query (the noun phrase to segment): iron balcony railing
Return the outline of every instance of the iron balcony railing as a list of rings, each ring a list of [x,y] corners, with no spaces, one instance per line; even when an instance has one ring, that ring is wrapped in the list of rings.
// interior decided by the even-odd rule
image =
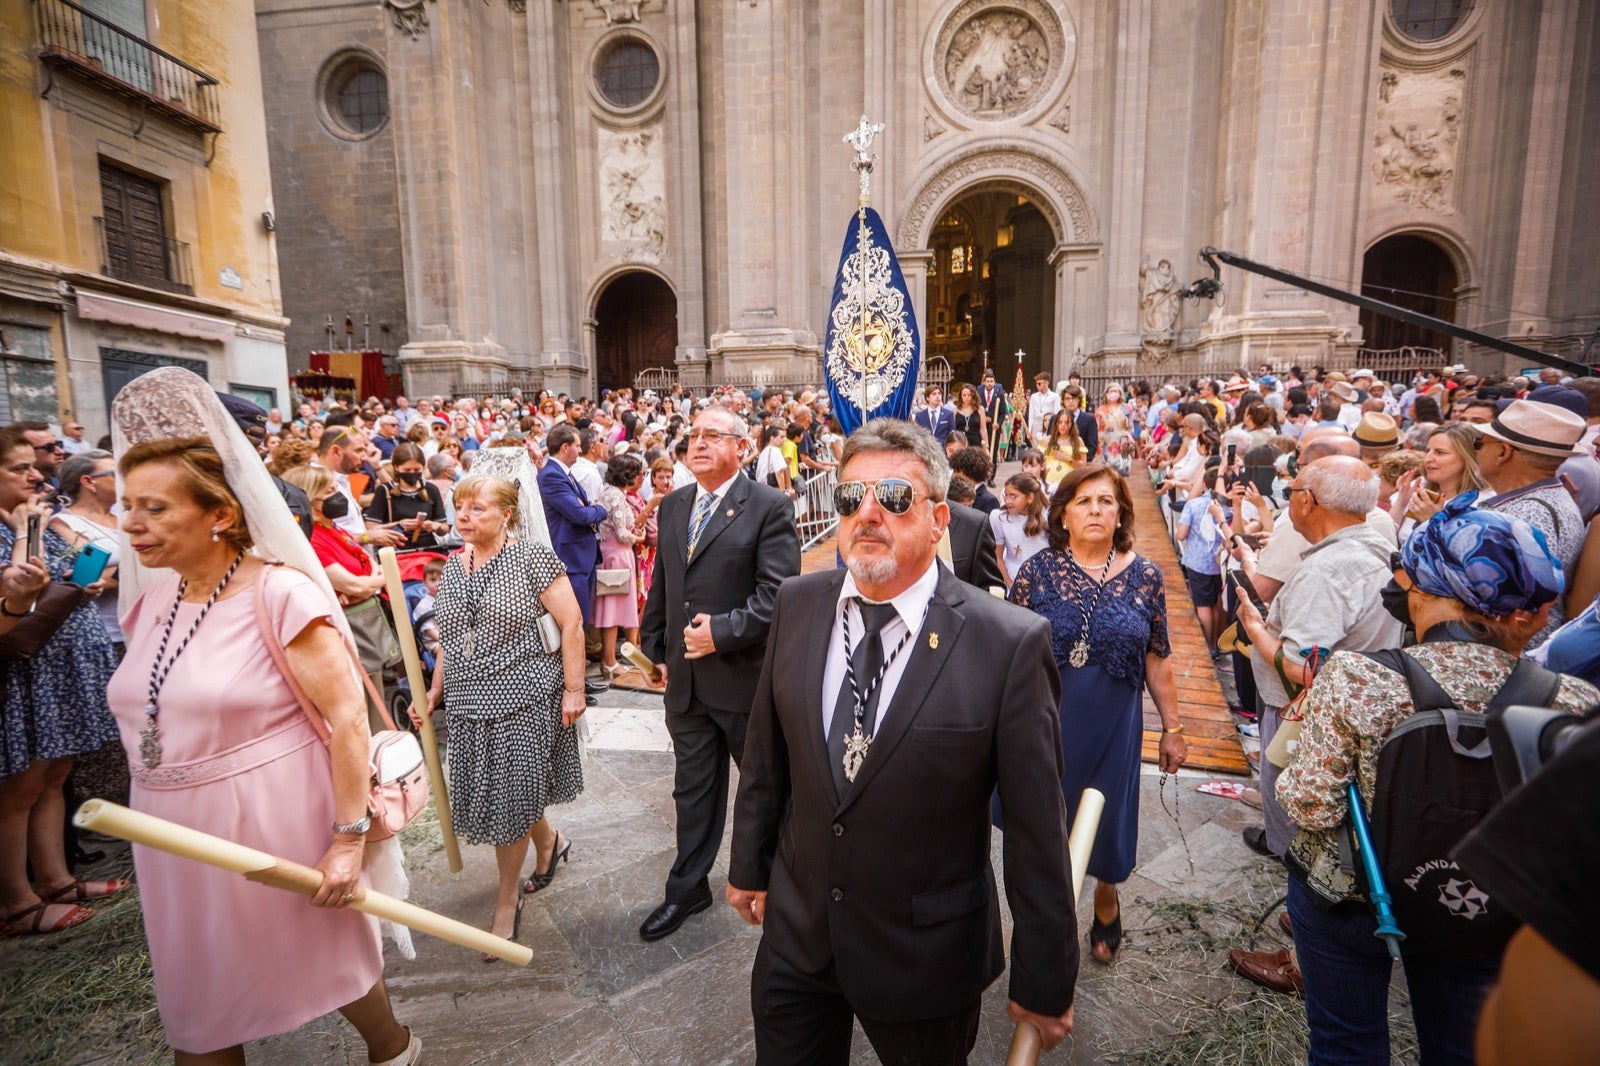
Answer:
[[[158,111],[176,121],[203,132],[219,132],[221,119],[217,79],[173,56],[69,0],[34,0],[38,23],[41,62],[69,70],[111,92]]]
[[[96,216],[94,220],[102,273],[107,277],[187,295],[194,294],[189,244],[164,236],[158,241],[136,234],[114,224],[108,225],[104,217]]]

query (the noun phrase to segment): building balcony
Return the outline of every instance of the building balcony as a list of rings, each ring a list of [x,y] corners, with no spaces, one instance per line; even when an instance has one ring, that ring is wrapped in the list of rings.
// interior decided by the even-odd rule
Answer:
[[[39,59],[47,66],[83,79],[110,93],[204,134],[221,132],[218,80],[68,0],[34,0],[39,32]]]
[[[100,273],[110,278],[181,294],[194,295],[189,244],[171,238],[152,238],[115,224],[108,224],[104,218],[97,216],[94,220],[101,264]]]

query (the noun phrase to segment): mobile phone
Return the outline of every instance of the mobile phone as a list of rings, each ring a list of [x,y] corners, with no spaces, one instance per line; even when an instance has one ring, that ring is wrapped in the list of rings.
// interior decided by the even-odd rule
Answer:
[[[1241,570],[1236,569],[1227,571],[1227,578],[1235,587],[1236,591],[1242,593],[1251,603],[1260,614],[1265,618],[1268,608],[1259,596],[1250,578]]]
[[[1178,503],[1178,490],[1175,486],[1167,490],[1167,495],[1169,506],[1176,507]]]
[[[1231,467],[1236,463],[1237,453],[1237,443],[1229,443],[1227,446],[1226,461],[1228,466]]]
[[[43,524],[41,515],[37,513],[32,513],[27,516],[26,533],[26,557],[30,559],[43,556],[42,539]]]
[[[109,552],[92,544],[88,544],[80,549],[69,580],[74,584],[85,587],[99,580],[110,560]]]

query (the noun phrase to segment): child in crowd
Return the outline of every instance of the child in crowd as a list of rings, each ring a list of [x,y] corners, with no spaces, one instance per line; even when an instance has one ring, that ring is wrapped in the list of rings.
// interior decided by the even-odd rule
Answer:
[[[1025,561],[1049,545],[1046,533],[1046,516],[1049,501],[1037,476],[1027,473],[1019,473],[1009,478],[1004,485],[1002,507],[992,512],[989,517],[996,544],[996,551],[1002,575],[1008,588],[1012,584],[1013,576]]]
[[[1218,558],[1223,545],[1224,530],[1231,520],[1217,494],[1207,491],[1197,493],[1185,503],[1176,530],[1176,536],[1181,546],[1181,563],[1188,587],[1208,648],[1214,658],[1217,654],[1216,643],[1220,630],[1221,566]],[[1220,463],[1216,457],[1207,461],[1208,476],[1214,476]]]

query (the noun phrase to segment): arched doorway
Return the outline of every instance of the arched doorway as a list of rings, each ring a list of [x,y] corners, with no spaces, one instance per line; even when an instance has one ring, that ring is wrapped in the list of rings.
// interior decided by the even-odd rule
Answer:
[[[941,215],[931,234],[926,295],[925,357],[941,356],[950,362],[954,381],[978,382],[986,362],[1008,388],[1015,376],[1015,351],[1023,350],[1025,376],[1053,365],[1055,280],[1048,258],[1056,240],[1048,220],[1027,196],[1009,191],[978,190],[959,198]]]
[[[595,316],[595,368],[597,389],[630,387],[639,373],[651,367],[670,367],[674,364],[678,335],[676,298],[670,287],[659,276],[643,271],[633,271],[620,275],[607,284],[596,303]]]
[[[1361,294],[1449,321],[1455,321],[1456,292],[1460,277],[1451,256],[1434,240],[1418,234],[1396,234],[1374,244],[1364,255]],[[1408,324],[1364,309],[1359,316],[1366,348],[1382,350],[1411,346],[1435,348],[1449,355],[1453,350],[1451,336],[1422,326]]]

